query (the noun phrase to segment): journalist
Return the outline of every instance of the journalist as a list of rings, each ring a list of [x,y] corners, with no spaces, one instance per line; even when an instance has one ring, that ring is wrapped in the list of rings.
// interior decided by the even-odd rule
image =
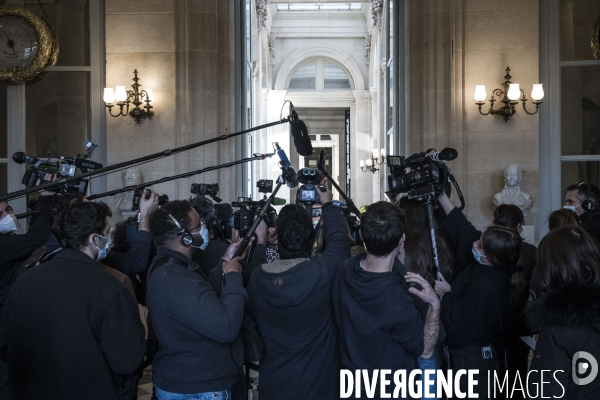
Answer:
[[[300,399],[334,399],[338,392],[339,366],[338,333],[333,314],[331,294],[333,280],[339,266],[349,255],[348,229],[340,208],[331,203],[331,191],[327,188],[325,192],[317,191],[322,203],[322,218],[325,222],[327,247],[321,255],[310,259],[315,237],[312,220],[305,209],[298,207],[277,220],[277,235],[279,259],[263,265],[252,273],[248,286],[249,299],[248,308],[255,321],[265,349],[259,368],[259,395],[261,400]]]
[[[192,206],[198,213],[201,219],[206,222],[207,229],[200,250],[195,253],[192,260],[197,263],[205,275],[209,274],[210,270],[214,268],[219,262],[225,253],[228,247],[228,243],[223,240],[214,237],[213,227],[213,223],[218,223],[217,219],[217,213],[213,203],[207,198],[198,196],[190,200]]]
[[[595,185],[589,184],[585,182],[568,186],[565,201],[564,208],[574,211],[579,217],[582,228],[596,240],[600,241],[600,189]]]
[[[360,234],[367,252],[344,262],[335,279],[333,291],[333,299],[335,315],[340,330],[342,367],[353,371],[358,369],[372,371],[376,369],[406,370],[408,374],[419,367],[415,357],[432,358],[438,337],[440,324],[439,320],[440,302],[430,284],[418,274],[408,272],[403,276],[395,272],[402,264],[397,257],[402,254],[405,240],[405,217],[396,205],[386,202],[378,202],[370,205],[362,215]],[[415,295],[427,305],[425,322],[410,296]],[[408,288],[406,282],[419,284],[421,288]],[[375,398],[380,398],[379,385],[375,391]],[[363,386],[361,393],[366,393]]]
[[[139,366],[145,353],[144,327],[141,323],[137,306],[125,287],[101,268],[97,262],[108,247],[111,210],[103,203],[79,203],[71,206],[62,215],[58,223],[59,237],[64,249],[42,267],[33,268],[18,279],[10,292],[0,328],[0,357],[8,363],[10,397],[22,399],[133,399],[137,380],[134,373]]]
[[[581,228],[576,226],[567,226],[552,231],[540,242],[536,256],[539,276],[543,293],[541,297],[528,305],[527,314],[528,322],[533,330],[540,332],[530,367],[528,389],[532,396],[541,391],[546,398],[557,398],[587,400],[595,400],[600,398],[600,379],[590,375],[597,373],[600,354],[600,254],[597,242]],[[550,370],[552,375],[544,377],[539,371]],[[546,382],[542,389],[539,382]]]
[[[441,317],[446,333],[446,342],[449,346],[451,369],[479,369],[479,380],[473,391],[481,398],[487,398],[488,375],[499,369],[498,356],[491,345],[492,336],[502,328],[502,314],[506,304],[516,304],[525,287],[525,278],[518,263],[521,249],[521,237],[515,230],[499,226],[491,226],[483,234],[475,229],[462,213],[444,193],[437,198],[447,216],[440,228],[440,232],[451,247],[455,249],[458,259],[465,263],[451,285],[447,281],[443,275],[435,284],[435,292],[442,297]],[[467,389],[467,379],[464,375],[460,381],[460,388],[464,393]]]
[[[192,261],[193,255],[203,244],[207,229],[204,222],[187,200],[175,200],[167,203],[152,213],[150,223],[151,232],[158,247],[158,253],[154,259],[148,273],[147,305],[152,316],[153,325],[160,344],[153,362],[155,392],[158,399],[180,399],[189,398],[193,395],[225,400],[231,397],[230,389],[238,378],[243,363],[243,347],[239,334],[242,323],[247,293],[243,286],[239,257],[222,263],[223,287],[220,297],[215,291],[196,263]]]

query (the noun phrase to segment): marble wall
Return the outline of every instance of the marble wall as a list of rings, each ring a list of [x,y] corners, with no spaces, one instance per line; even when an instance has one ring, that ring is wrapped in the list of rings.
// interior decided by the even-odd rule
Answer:
[[[507,66],[511,67],[512,82],[519,83],[529,98],[533,83],[539,82],[538,37],[538,0],[500,2],[489,0],[425,0],[410,2],[410,133],[407,138],[408,154],[434,147],[438,149],[448,146],[458,149],[459,158],[450,164],[465,196],[467,204],[466,215],[481,230],[491,223],[494,208],[492,196],[503,188],[502,169],[510,163],[518,163],[524,172],[520,188],[532,196],[535,205],[526,218],[526,224],[537,226],[538,216],[538,116],[525,115],[519,103],[516,114],[507,122],[497,116],[481,116],[473,97],[476,84],[485,84],[488,96],[494,88],[500,87]]]
[[[138,70],[141,88],[152,88],[155,116],[138,124],[131,117],[107,118],[108,165],[207,139],[235,131],[234,54],[233,38],[234,32],[233,0],[106,0],[106,87],[131,84],[134,69]],[[234,143],[231,139],[223,144],[217,143],[139,166],[145,182],[234,160]],[[188,198],[191,182],[220,183],[221,197],[230,199],[234,190],[233,169],[188,178],[153,186],[158,194],[166,193],[171,199]],[[111,174],[108,180],[108,190],[122,187],[120,174]]]

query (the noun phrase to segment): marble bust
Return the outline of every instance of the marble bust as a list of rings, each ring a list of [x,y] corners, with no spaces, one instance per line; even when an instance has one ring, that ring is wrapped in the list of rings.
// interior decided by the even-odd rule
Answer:
[[[138,186],[141,182],[141,175],[139,169],[136,167],[131,167],[121,171],[121,176],[124,187]],[[117,209],[123,212],[131,212],[134,191],[126,191],[126,192],[117,194],[114,197],[115,207],[116,205]]]
[[[493,203],[497,206],[501,204],[512,204],[518,206],[522,211],[525,217],[528,211],[532,208],[533,202],[530,195],[524,192],[522,192],[519,185],[521,180],[522,174],[521,170],[517,164],[509,164],[504,170],[504,179],[505,185],[501,192],[494,195]]]

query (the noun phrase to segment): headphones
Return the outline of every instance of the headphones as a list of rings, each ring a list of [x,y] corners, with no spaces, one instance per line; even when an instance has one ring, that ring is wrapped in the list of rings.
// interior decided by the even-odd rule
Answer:
[[[177,233],[178,236],[182,236],[180,240],[182,245],[189,247],[193,242],[193,237],[191,232],[186,228],[182,228],[180,224],[171,214],[167,214],[174,224],[179,230]]]
[[[592,196],[591,189],[587,183],[585,182],[581,182],[578,186],[580,188],[578,191],[580,190],[584,191],[585,195],[586,195],[587,199],[582,201],[581,204],[582,208],[586,211],[592,210],[594,207],[593,202],[591,198]]]

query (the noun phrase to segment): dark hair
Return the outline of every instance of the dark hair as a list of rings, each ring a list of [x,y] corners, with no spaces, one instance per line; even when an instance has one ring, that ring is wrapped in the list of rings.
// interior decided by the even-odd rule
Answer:
[[[398,247],[400,241],[405,231],[405,216],[397,205],[383,201],[379,201],[368,206],[366,212],[362,214],[360,232],[367,253],[379,257],[387,256]]]
[[[132,224],[136,224],[136,217],[130,217],[116,224],[112,233],[112,240],[113,238],[112,247],[112,251],[122,252],[126,252],[132,247],[127,240],[127,226]]]
[[[516,230],[501,226],[496,225],[488,228],[482,235],[481,244],[488,261],[495,267],[505,269],[512,273],[509,288],[509,307],[512,308],[522,304],[527,291],[526,284],[526,279],[519,262],[521,252],[522,240],[521,236]]]
[[[600,189],[595,185],[584,182],[577,184],[573,184],[567,187],[567,191],[577,190],[577,199],[581,202],[586,200],[590,200],[592,204],[593,208],[600,208]]]
[[[84,198],[82,194],[78,193],[60,193],[53,197],[51,204],[51,210],[50,214],[53,220],[53,225],[52,229],[53,233],[56,237],[59,237],[59,220],[61,215],[66,209],[72,205],[84,202]]]
[[[518,206],[511,204],[501,204],[494,210],[493,217],[494,215],[493,225],[501,226],[516,230],[517,230],[519,224],[524,224],[524,216],[522,210]]]
[[[305,209],[300,208],[289,212],[286,211],[283,216],[278,218],[277,225],[278,252],[281,259],[309,258],[311,254],[315,238],[315,232],[312,225],[312,218],[308,214]]]
[[[204,222],[209,232],[212,230],[213,221],[215,220],[216,216],[216,211],[213,203],[210,199],[203,197],[197,196],[194,198],[190,199],[191,206],[198,212],[199,216]]]
[[[408,271],[420,274],[425,279],[434,286],[437,273],[435,266],[426,209],[423,204],[415,200],[411,200],[406,197],[401,197],[398,203],[399,207],[404,213],[406,220],[406,239],[404,245],[405,256],[404,263]],[[452,275],[453,257],[452,252],[443,238],[438,234],[436,228],[436,240],[441,273],[446,280],[451,280]]]
[[[175,218],[182,228],[193,229],[190,225],[191,223],[191,219],[189,213],[193,208],[188,200],[176,200],[165,203],[161,208],[159,208],[153,211],[150,217],[150,230],[157,245],[165,245],[171,242],[178,237],[179,229],[169,216],[169,214],[174,218]]]
[[[536,255],[536,262],[540,279],[540,284],[543,291],[576,283],[583,284],[600,284],[600,252],[597,241],[580,227],[576,226],[568,226],[555,229],[543,238],[539,245]]]
[[[112,216],[112,212],[106,204],[99,202],[86,202],[73,204],[63,211],[59,219],[58,228],[58,236],[63,248],[80,250],[86,246],[89,235],[94,234],[103,235],[103,231],[106,226],[106,218]]]
[[[578,215],[573,211],[569,209],[562,208],[552,212],[549,216],[548,219],[549,230],[552,231],[556,229],[561,227],[572,226],[580,226],[580,221]]]

